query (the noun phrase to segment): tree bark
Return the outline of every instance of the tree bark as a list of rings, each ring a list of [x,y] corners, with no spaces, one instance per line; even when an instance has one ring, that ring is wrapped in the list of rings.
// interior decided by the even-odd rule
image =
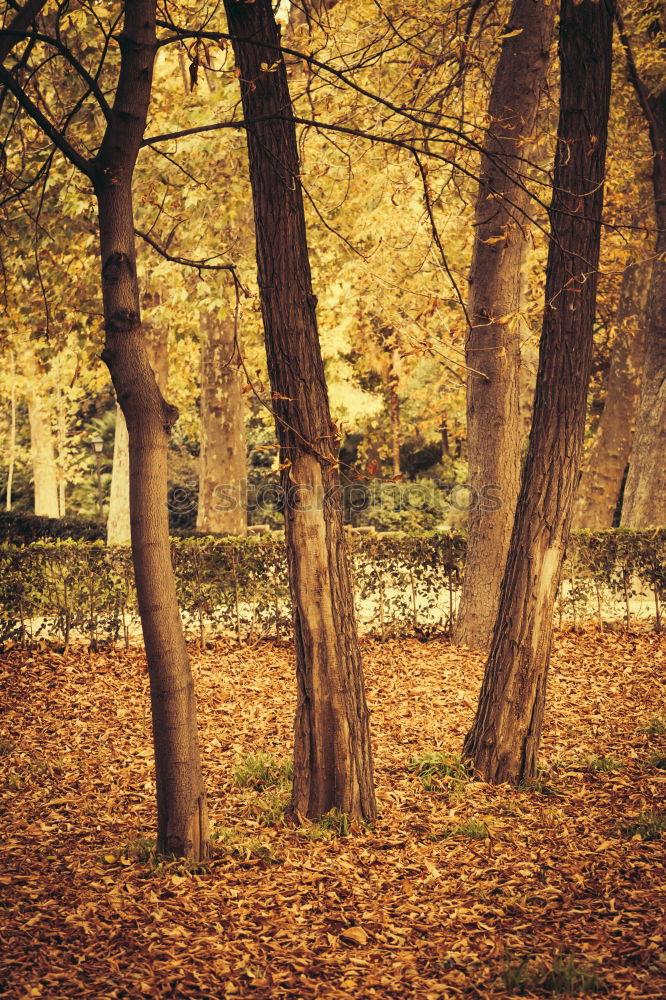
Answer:
[[[573,525],[575,529],[601,530],[612,527],[624,476],[631,452],[644,358],[646,306],[650,270],[649,266],[633,264],[624,271],[615,321],[616,331],[606,389],[606,399],[595,438],[590,449],[577,491]]]
[[[529,196],[524,187],[526,142],[533,129],[546,76],[556,3],[536,3],[532,0],[514,0],[505,33],[521,32],[505,39],[493,81],[489,110],[490,123],[485,139],[475,217],[475,238],[470,275],[469,315],[471,324],[466,343],[466,365],[482,375],[469,373],[467,384],[467,430],[469,465],[468,475],[473,497],[492,484],[502,499],[497,511],[484,509],[475,503],[469,509],[467,553],[460,607],[454,633],[455,642],[476,648],[488,647],[495,619],[520,480],[521,441],[519,399],[521,275],[529,236]]]
[[[125,418],[121,407],[116,404],[116,417],[112,471],[109,499],[109,510],[107,520],[107,545],[127,545],[131,544],[129,439]],[[142,327],[150,364],[162,395],[166,395],[168,383],[168,330],[150,322],[143,322]],[[144,306],[149,306],[150,300],[149,296],[144,296]]]
[[[474,723],[465,741],[464,752],[484,780],[515,783],[535,775],[543,718],[555,599],[563,555],[567,544],[585,428],[586,400],[591,364],[610,88],[613,0],[562,0],[560,33],[561,96],[553,195],[550,211],[551,237],[547,266],[545,304],[533,421],[497,618]]]
[[[30,431],[30,445],[34,490],[34,515],[55,518],[60,517],[57,469],[52,428],[51,410],[39,384],[39,374],[37,364],[31,353],[26,351],[24,357],[26,384],[25,396],[27,405]]]
[[[362,668],[357,636],[349,561],[343,528],[335,430],[331,419],[316,320],[316,299],[312,290],[295,128],[284,63],[280,58],[278,35],[270,0],[246,3],[224,0],[240,79],[246,128],[256,228],[258,279],[285,494],[285,527],[294,623],[298,701],[295,723],[294,778],[291,810],[315,819],[334,807],[370,821],[375,815],[372,756]]]
[[[137,0],[126,3],[124,27],[120,37],[121,69],[110,120],[93,169],[93,181],[99,209],[101,268],[106,339],[103,357],[108,366],[127,425],[129,441],[131,537],[137,593],[149,671],[156,772],[159,851],[204,860],[209,852],[206,798],[200,766],[193,681],[178,608],[169,544],[167,501],[167,446],[170,429],[179,414],[163,398],[151,367],[140,317],[132,200],[132,175],[146,123],[156,48],[155,3]]]
[[[657,226],[657,238],[648,298],[647,326],[645,348],[645,360],[633,448],[624,494],[621,523],[624,528],[641,529],[666,525],[666,89],[658,95],[645,97],[652,118],[650,131],[654,153],[653,178]]]
[[[232,324],[212,313],[201,313],[202,334],[200,414],[201,418],[199,493],[196,531],[241,535],[247,531],[247,515],[243,485],[247,475],[244,411],[241,374],[239,370],[239,355]]]

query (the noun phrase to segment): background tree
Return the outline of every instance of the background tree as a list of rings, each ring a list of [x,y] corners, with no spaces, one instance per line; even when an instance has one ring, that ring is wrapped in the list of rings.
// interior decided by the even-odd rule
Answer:
[[[519,486],[522,443],[519,399],[521,284],[529,238],[530,193],[526,183],[526,155],[546,77],[556,5],[523,0],[514,0],[503,34],[502,49],[493,80],[475,213],[475,240],[469,280],[469,329],[465,349],[468,368],[467,401],[468,479],[477,497],[491,483],[502,497],[497,510],[485,509],[479,502],[471,505],[468,518],[468,541],[464,583],[455,630],[455,641],[481,649],[488,645],[495,619]]]

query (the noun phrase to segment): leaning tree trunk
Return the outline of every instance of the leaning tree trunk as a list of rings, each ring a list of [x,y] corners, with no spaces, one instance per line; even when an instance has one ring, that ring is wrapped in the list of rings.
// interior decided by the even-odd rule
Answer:
[[[612,527],[624,476],[631,452],[644,358],[644,330],[650,267],[634,264],[625,269],[615,319],[616,334],[606,388],[606,400],[578,487],[574,511],[573,528],[578,529],[598,530]]]
[[[131,541],[130,508],[130,479],[129,440],[126,422],[121,407],[117,404],[111,481],[109,499],[109,511],[107,519],[107,545],[129,545]],[[143,326],[144,337],[150,363],[162,395],[166,395],[168,382],[168,331],[159,325],[144,321]],[[144,306],[148,304],[148,296],[144,296]]]
[[[169,432],[179,413],[163,399],[151,367],[141,324],[131,187],[133,171],[146,122],[156,48],[154,3],[139,0],[125,5],[125,20],[120,42],[122,58],[120,76],[110,120],[94,166],[93,179],[99,210],[101,267],[106,342],[102,357],[108,365],[129,432],[131,534],[136,587],[149,671],[156,772],[158,819],[158,850],[201,860],[209,855],[206,798],[200,766],[193,681],[179,613],[169,545],[167,501],[167,448]]]
[[[333,807],[369,820],[375,816],[372,756],[362,668],[357,637],[350,569],[343,529],[335,431],[330,413],[316,319],[316,299],[312,290],[294,121],[284,65],[280,58],[279,40],[270,0],[242,3],[226,0],[225,5],[239,74],[246,127],[255,218],[259,286],[285,493],[285,528],[294,621],[298,698],[295,728],[293,811],[315,819]]]
[[[654,151],[653,180],[657,226],[657,240],[650,284],[645,349],[645,360],[633,448],[625,488],[621,521],[623,527],[638,529],[666,525],[666,90],[655,97],[646,96],[645,100],[651,112],[650,132]]]
[[[477,773],[487,781],[516,783],[535,774],[543,718],[555,595],[569,530],[584,435],[587,392],[591,365],[610,87],[613,0],[562,0],[560,33],[561,97],[553,196],[550,210],[551,234],[546,277],[545,305],[533,421],[497,618],[474,723],[464,743],[464,754],[473,761]]]
[[[473,495],[478,496],[491,484],[502,499],[495,511],[472,503],[468,516],[468,538],[463,589],[454,634],[455,642],[476,648],[487,648],[496,616],[500,586],[507,555],[520,480],[521,440],[519,396],[521,275],[529,238],[529,196],[524,186],[526,142],[533,129],[546,76],[556,4],[514,0],[493,82],[489,110],[490,124],[486,135],[476,207],[475,238],[470,275],[469,313],[471,326],[465,343],[468,368],[467,399],[468,476]]]
[[[200,411],[201,421],[199,491],[196,531],[241,535],[247,531],[247,515],[243,485],[247,475],[244,411],[239,349],[235,338],[234,325],[220,316],[203,311],[200,323],[204,337],[201,350],[201,378]]]

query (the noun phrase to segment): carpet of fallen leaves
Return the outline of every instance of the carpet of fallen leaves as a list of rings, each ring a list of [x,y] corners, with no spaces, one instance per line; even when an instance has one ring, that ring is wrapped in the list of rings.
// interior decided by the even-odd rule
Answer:
[[[551,968],[559,956],[596,972],[607,997],[660,999],[666,996],[665,834],[650,839],[631,827],[645,814],[663,814],[666,741],[653,717],[664,711],[666,643],[652,632],[556,635],[541,759],[545,770],[536,786],[519,790],[455,781],[428,792],[408,766],[413,757],[428,750],[459,751],[473,712],[482,672],[482,657],[452,649],[448,642],[363,641],[372,718],[380,815],[375,828],[318,841],[306,827],[288,826],[266,811],[266,796],[235,783],[233,769],[248,752],[289,756],[295,686],[290,649],[273,645],[193,651],[211,819],[219,833],[216,857],[203,873],[137,856],[138,837],[153,837],[154,805],[146,674],[141,651],[11,650],[2,657],[2,827],[0,995],[15,998],[299,998],[442,998],[552,995],[553,987],[528,970]],[[505,978],[527,958],[524,981]],[[604,758],[611,770],[595,770],[592,761]],[[464,834],[473,819],[478,840]]]

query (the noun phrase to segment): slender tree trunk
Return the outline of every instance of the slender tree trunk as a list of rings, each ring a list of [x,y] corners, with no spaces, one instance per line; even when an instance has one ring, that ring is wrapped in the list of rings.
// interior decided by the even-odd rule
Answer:
[[[243,484],[247,475],[244,411],[241,374],[239,370],[239,357],[233,324],[211,313],[201,313],[201,326],[204,337],[202,345],[200,411],[201,416],[199,502],[197,518],[197,531],[238,535],[245,534],[247,527],[247,516]]]
[[[550,211],[551,231],[546,280],[545,305],[533,421],[497,618],[474,723],[465,741],[464,754],[471,759],[479,775],[488,781],[516,783],[535,774],[543,718],[555,596],[570,525],[585,428],[586,400],[591,365],[610,86],[613,10],[613,0],[562,0],[560,32],[561,96],[553,197]]]
[[[129,440],[126,423],[121,407],[116,403],[114,443],[107,523],[107,545],[129,545],[131,541],[131,533],[129,509]]]
[[[606,401],[601,415],[597,432],[589,453],[578,488],[574,512],[574,528],[596,530],[608,528],[612,526],[626,468],[631,452],[644,358],[644,331],[650,268],[644,265],[631,265],[624,272],[615,321],[616,331],[606,389]]]
[[[129,440],[126,422],[121,407],[117,404],[112,471],[109,500],[109,511],[107,519],[107,545],[129,545],[131,541],[130,510],[130,477]],[[142,327],[149,360],[162,396],[166,395],[168,383],[168,331],[151,322],[144,322]],[[144,306],[150,306],[149,296],[144,296]]]
[[[59,518],[58,478],[52,429],[51,409],[40,387],[38,366],[34,358],[29,352],[25,352],[24,357],[26,390],[25,395],[28,411],[30,434],[30,444],[34,489],[34,513],[39,516]]]
[[[466,342],[467,366],[483,375],[469,373],[467,385],[467,428],[470,484],[477,497],[491,484],[502,498],[497,510],[484,509],[478,504],[471,505],[468,518],[468,538],[464,582],[454,634],[455,642],[480,649],[488,646],[494,624],[519,487],[521,448],[519,398],[521,274],[529,235],[529,197],[523,186],[526,141],[533,129],[546,76],[556,3],[536,3],[532,0],[513,0],[506,36],[493,82],[489,109],[490,123],[485,141],[475,219],[475,239],[470,276],[469,312],[471,325]]]
[[[666,525],[666,89],[658,95],[645,97],[652,116],[650,132],[654,151],[653,184],[658,232],[648,298],[647,326],[645,348],[645,360],[632,454],[624,493],[621,523],[623,527],[638,529]]]
[[[16,363],[14,351],[10,351],[9,363],[10,371],[11,388],[10,405],[10,430],[8,458],[5,510],[9,512],[12,508],[12,497],[13,481],[16,452]]]
[[[315,819],[333,807],[371,821],[375,814],[372,756],[362,668],[357,637],[349,559],[344,537],[337,460],[337,443],[330,413],[316,320],[316,299],[312,290],[295,130],[285,68],[279,53],[279,40],[270,0],[258,0],[251,4],[226,0],[225,6],[240,77],[254,205],[259,286],[285,493],[285,527],[294,620],[298,697],[295,732],[293,811]]]
[[[399,351],[394,347],[391,352],[387,377],[387,391],[391,433],[392,473],[394,477],[399,477],[401,472],[400,465],[400,402],[398,393],[399,377]]]
[[[146,123],[156,48],[154,3],[138,0],[125,4],[125,22],[119,41],[122,57],[121,70],[110,120],[94,168],[93,180],[99,208],[101,266],[106,340],[103,357],[109,368],[129,433],[131,535],[136,587],[149,670],[156,773],[158,820],[158,850],[202,860],[209,852],[206,799],[199,758],[194,688],[178,607],[169,546],[167,500],[167,448],[169,432],[179,413],[163,399],[151,367],[140,316],[131,185],[134,166]]]

